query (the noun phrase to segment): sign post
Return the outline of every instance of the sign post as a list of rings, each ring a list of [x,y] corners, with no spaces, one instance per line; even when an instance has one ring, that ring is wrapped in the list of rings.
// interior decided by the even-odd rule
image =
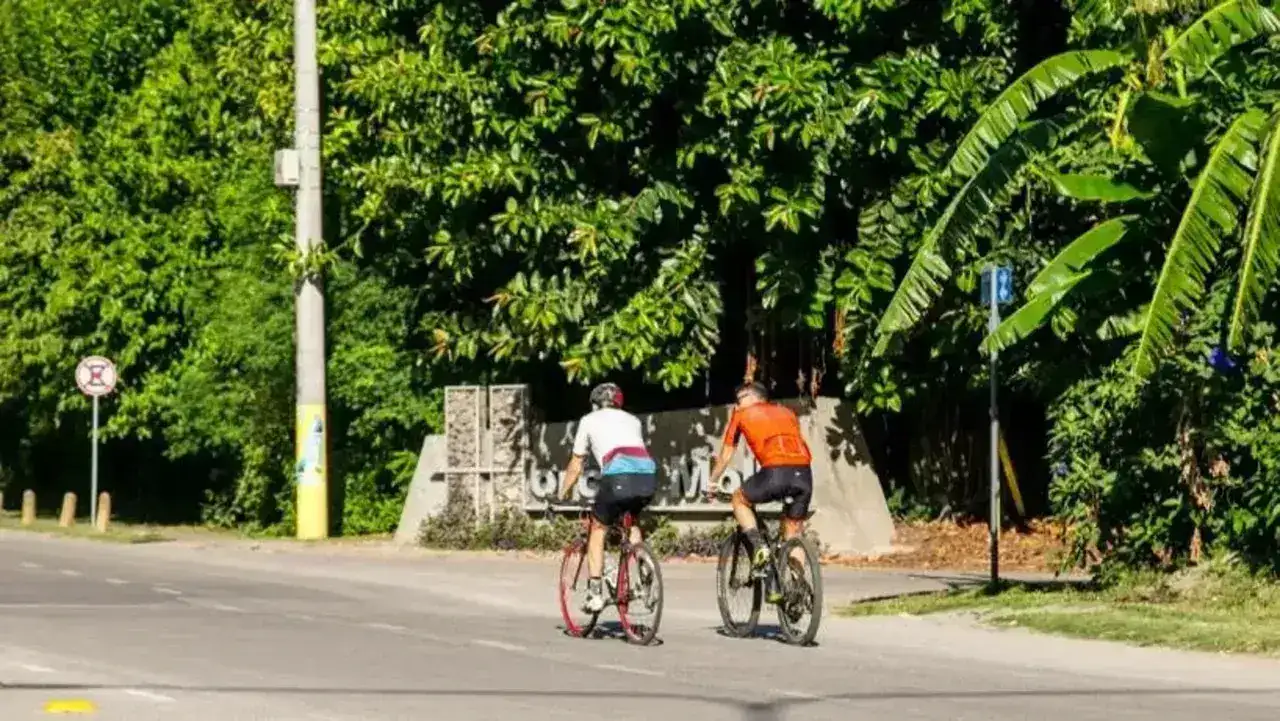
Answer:
[[[999,536],[1001,527],[999,457],[999,423],[997,393],[997,372],[998,352],[993,348],[990,357],[990,404],[989,408],[990,424],[989,456],[990,460],[989,471],[990,476],[989,525],[990,582],[995,585],[999,580]],[[989,307],[988,334],[994,334],[1000,325],[1000,306],[1013,300],[1012,268],[1008,266],[988,266],[983,273],[981,294],[983,304]]]
[[[92,398],[92,440],[91,463],[90,524],[97,523],[98,472],[99,398],[112,393],[118,380],[116,368],[113,362],[101,356],[90,356],[82,359],[76,369],[76,382],[81,391]]]

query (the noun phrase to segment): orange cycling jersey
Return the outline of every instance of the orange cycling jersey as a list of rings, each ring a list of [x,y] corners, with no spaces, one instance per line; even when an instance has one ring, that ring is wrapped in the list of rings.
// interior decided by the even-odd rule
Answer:
[[[723,441],[726,446],[735,444],[739,435],[745,436],[749,448],[762,468],[785,466],[802,466],[811,464],[811,453],[802,435],[797,417],[792,411],[783,406],[771,403],[760,403],[746,408],[735,410],[724,435]]]

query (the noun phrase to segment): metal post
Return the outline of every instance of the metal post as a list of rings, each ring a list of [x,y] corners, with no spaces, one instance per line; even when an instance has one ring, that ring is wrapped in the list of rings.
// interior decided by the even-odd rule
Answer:
[[[297,536],[301,539],[318,539],[328,536],[328,435],[325,368],[325,329],[324,300],[319,278],[307,273],[298,283],[296,292],[297,490]],[[320,84],[316,44],[316,0],[295,0],[295,142],[299,160],[296,205],[296,242],[298,251],[306,258],[322,241],[322,198]]]
[[[98,440],[99,418],[99,398],[96,394],[92,400],[92,431],[91,468],[91,489],[90,500],[91,504],[90,525],[96,523],[97,517],[98,473]]]
[[[998,354],[993,347],[990,357],[990,494],[990,515],[989,544],[991,581],[994,585],[999,579],[999,540],[1001,516],[1000,511],[1000,485],[998,448],[999,434],[999,423],[997,399],[997,360]],[[994,334],[1000,323],[999,301],[997,282],[998,269],[994,266],[988,269],[989,277],[989,296],[990,308],[988,328],[989,334]]]

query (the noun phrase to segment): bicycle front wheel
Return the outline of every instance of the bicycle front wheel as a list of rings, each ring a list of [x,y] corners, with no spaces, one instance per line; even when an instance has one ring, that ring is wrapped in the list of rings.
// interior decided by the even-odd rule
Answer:
[[[618,570],[617,595],[617,605],[622,628],[628,641],[641,645],[648,645],[655,639],[660,624],[663,608],[663,581],[660,565],[646,543],[633,544],[624,554]]]
[[[756,577],[752,564],[753,549],[743,533],[735,532],[721,543],[717,568],[717,599],[725,634],[734,637],[745,637],[753,633],[757,625],[762,603],[762,585]]]
[[[816,546],[809,538],[800,537],[787,540],[781,547],[776,563],[779,570],[782,600],[777,604],[780,628],[785,639],[791,644],[803,646],[811,644],[816,636],[820,623],[823,607],[823,591],[820,559]]]
[[[578,638],[589,635],[595,627],[599,614],[584,609],[589,573],[586,561],[586,542],[582,538],[572,542],[564,549],[560,572],[559,586],[560,606],[567,633]]]

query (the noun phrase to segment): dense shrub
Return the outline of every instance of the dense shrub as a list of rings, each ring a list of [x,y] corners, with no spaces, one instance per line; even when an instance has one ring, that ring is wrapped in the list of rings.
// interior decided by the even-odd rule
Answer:
[[[454,488],[444,510],[439,514],[423,521],[419,534],[419,544],[426,547],[453,550],[480,550],[485,549],[554,551],[560,549],[573,538],[579,527],[575,521],[560,517],[541,523],[520,510],[504,510],[496,514],[495,519],[477,519],[471,495],[463,489]]]
[[[553,552],[560,550],[581,531],[580,522],[575,518],[554,515],[549,519],[539,519],[521,511],[508,509],[497,513],[493,520],[476,518],[472,497],[465,489],[454,488],[443,512],[423,521],[418,538],[419,544],[425,547],[452,550],[523,550]],[[647,515],[641,522],[645,540],[660,557],[713,557],[717,555],[721,543],[732,534],[735,527],[733,519],[727,519],[712,527],[692,528],[682,531],[665,516]],[[617,543],[619,533],[612,531],[607,543]],[[816,535],[810,531],[809,535],[822,547]]]
[[[1179,333],[1180,349],[1147,384],[1138,387],[1121,367],[1124,360],[1071,386],[1051,410],[1050,458],[1056,478],[1050,491],[1057,510],[1071,528],[1071,562],[1082,565],[1102,561],[1126,566],[1175,568],[1213,552],[1232,552],[1256,567],[1277,567],[1274,550],[1280,542],[1280,359],[1276,357],[1276,327],[1263,323],[1252,326],[1244,351],[1233,358],[1222,352],[1213,319],[1229,294],[1219,285],[1206,312],[1187,316]],[[1273,305],[1266,309],[1271,318],[1279,310]]]

